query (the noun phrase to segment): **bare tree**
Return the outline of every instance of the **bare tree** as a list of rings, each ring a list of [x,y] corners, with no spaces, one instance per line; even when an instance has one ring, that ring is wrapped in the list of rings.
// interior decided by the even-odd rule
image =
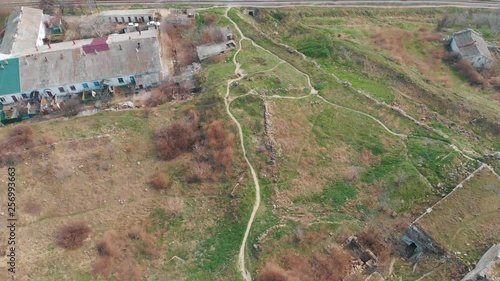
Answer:
[[[53,14],[54,12],[55,4],[55,0],[40,0],[39,7],[39,8],[43,10],[43,13],[48,14]]]

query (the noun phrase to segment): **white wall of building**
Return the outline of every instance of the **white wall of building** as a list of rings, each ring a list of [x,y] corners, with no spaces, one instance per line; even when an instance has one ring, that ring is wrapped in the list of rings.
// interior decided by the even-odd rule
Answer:
[[[126,75],[128,76],[123,76],[105,79],[104,78],[104,83],[113,86],[122,86],[127,85],[132,83],[132,79],[134,79],[134,75]]]
[[[41,46],[45,43],[43,43],[43,38],[47,37],[46,36],[45,29],[45,27],[42,21],[40,24],[39,31],[36,44],[37,46]]]
[[[478,56],[477,56],[470,58],[471,64],[478,70],[480,70],[485,69],[490,67],[493,61],[490,59],[482,55]]]
[[[127,75],[101,80],[97,80],[68,84],[60,86],[50,87],[32,90],[19,93],[0,96],[6,101],[1,101],[4,105],[11,104],[15,102],[12,96],[15,96],[18,102],[19,101],[30,99],[31,92],[38,91],[41,97],[50,97],[49,92],[54,96],[64,96],[72,94],[77,94],[86,91],[96,90],[102,88],[102,84],[106,84],[112,86],[123,86],[134,83],[134,81],[138,84],[138,79],[143,86],[144,87],[154,86],[160,83],[160,73],[151,73],[137,76],[133,75]],[[28,97],[26,98],[21,95],[24,93]],[[60,91],[61,86],[64,90],[64,92]],[[85,83],[88,88],[84,87]],[[70,88],[74,85],[74,89]],[[95,81],[98,84],[94,84]]]

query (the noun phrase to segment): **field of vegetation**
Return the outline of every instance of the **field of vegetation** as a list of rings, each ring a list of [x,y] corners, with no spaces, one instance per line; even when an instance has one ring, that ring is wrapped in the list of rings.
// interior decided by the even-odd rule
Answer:
[[[241,147],[256,173],[262,199],[245,246],[245,267],[256,280],[362,280],[375,271],[388,280],[447,280],[460,277],[494,238],[468,239],[474,233],[468,226],[487,229],[486,219],[498,215],[498,202],[491,195],[498,186],[498,176],[482,171],[468,183],[471,187],[482,186],[486,191],[466,196],[471,210],[485,215],[483,219],[444,228],[439,224],[454,214],[436,208],[436,220],[424,217],[437,241],[454,236],[448,248],[455,262],[438,264],[439,258],[427,256],[415,267],[405,259],[400,237],[408,225],[485,163],[499,171],[500,159],[484,156],[500,150],[498,66],[487,73],[473,73],[480,83],[472,81],[463,70],[448,61],[441,39],[469,25],[482,32],[486,39],[499,44],[498,14],[494,11],[451,9],[286,8],[280,9],[259,9],[253,18],[243,9],[228,9],[213,8],[200,11],[195,23],[196,34],[177,28],[174,36],[202,41],[209,37],[214,26],[231,26],[236,37],[237,49],[203,62],[200,92],[181,100],[155,95],[155,107],[100,113],[90,116],[13,125],[0,129],[0,160],[3,165],[15,165],[18,172],[19,230],[19,278],[44,280],[243,280],[236,262],[257,191]],[[345,243],[352,234],[377,257],[375,266],[363,265],[367,260]],[[487,197],[488,208],[475,208]],[[464,198],[450,197],[457,206]],[[458,250],[471,256],[452,254]],[[234,74],[238,64],[242,72]],[[7,200],[2,192],[0,201]]]

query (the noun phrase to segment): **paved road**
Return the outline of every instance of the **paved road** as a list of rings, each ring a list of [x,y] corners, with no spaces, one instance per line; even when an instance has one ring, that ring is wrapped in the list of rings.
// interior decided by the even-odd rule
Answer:
[[[424,0],[420,1],[396,0],[361,0],[357,1],[327,0],[275,0],[271,1],[267,0],[95,0],[98,4],[105,5],[117,5],[146,4],[159,5],[174,4],[197,5],[243,6],[261,7],[278,6],[305,5],[322,5],[345,6],[459,6],[464,7],[493,8],[500,9],[500,0],[446,0]],[[4,8],[22,5],[29,6],[38,6],[39,0],[0,0]],[[63,0],[68,4],[74,4],[80,2],[80,0]],[[83,0],[86,1],[95,1],[93,0]]]

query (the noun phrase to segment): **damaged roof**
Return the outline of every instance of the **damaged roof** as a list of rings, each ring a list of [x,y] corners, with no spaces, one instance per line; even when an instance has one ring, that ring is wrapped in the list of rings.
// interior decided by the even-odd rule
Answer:
[[[140,33],[114,34],[109,36],[91,40],[80,40],[73,43],[67,42],[52,44],[51,49],[47,49],[24,56],[20,60],[20,72],[22,76],[21,91],[28,91],[58,86],[92,81],[135,74],[158,73],[162,71],[160,60],[160,49],[157,37],[157,30],[151,30]],[[88,53],[85,46],[92,45],[92,42],[107,46],[97,51]]]
[[[471,29],[467,29],[462,31],[454,33],[453,37],[461,54],[466,57],[472,57],[476,56],[483,55],[491,59],[492,57],[486,43],[480,34]]]
[[[20,91],[20,79],[19,66],[19,62],[18,58],[13,58],[9,59],[0,61],[0,96],[5,95],[17,93]]]
[[[0,53],[8,54],[17,53],[27,46],[31,46],[43,44],[44,43],[38,42],[43,39],[39,37],[40,28],[43,28],[42,24],[43,18],[43,11],[41,10],[28,7],[22,7],[15,10],[9,17],[6,26],[5,35],[1,46],[0,47]]]

